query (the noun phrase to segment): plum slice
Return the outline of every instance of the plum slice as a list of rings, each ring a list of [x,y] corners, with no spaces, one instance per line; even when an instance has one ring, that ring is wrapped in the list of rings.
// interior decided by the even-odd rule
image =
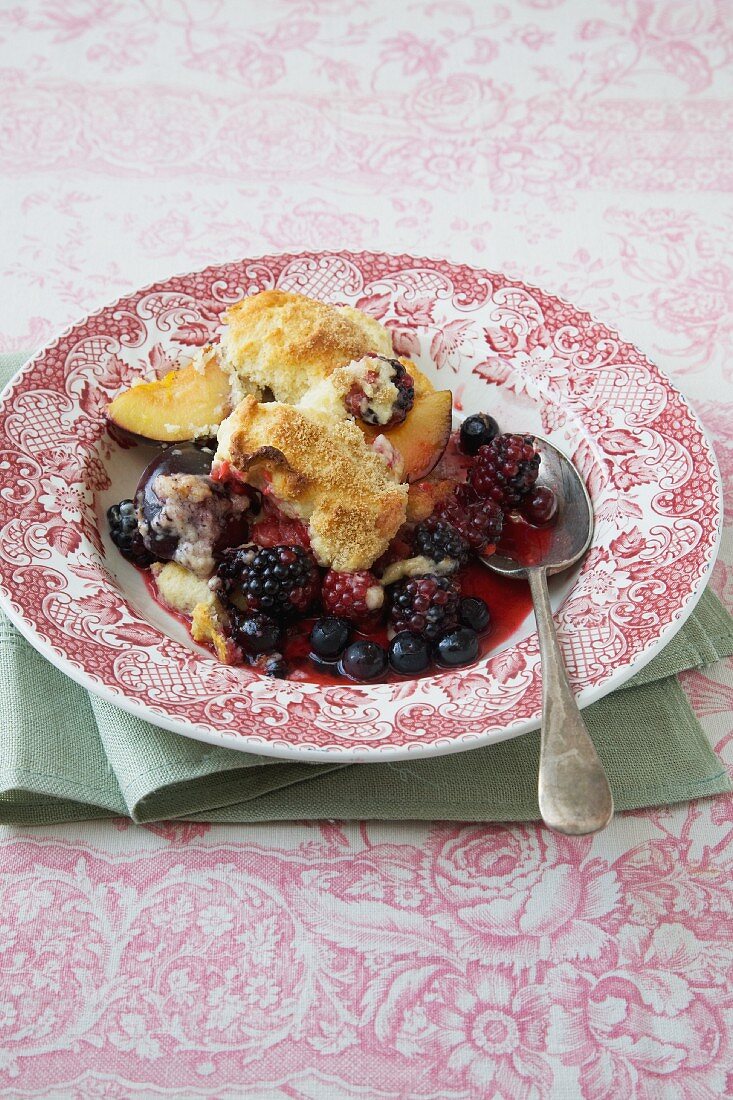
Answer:
[[[248,514],[258,508],[256,493],[245,486],[242,492],[229,493],[222,484],[212,480],[210,474],[214,453],[211,449],[187,443],[169,447],[158,454],[142,473],[135,496],[135,503],[139,529],[145,544],[155,557],[164,561],[174,560],[201,576],[209,575],[213,571],[215,558],[223,549],[241,544],[248,536]]]
[[[367,440],[373,444],[379,435],[383,435],[400,455],[403,463],[402,480],[412,483],[424,478],[440,460],[450,438],[452,423],[452,394],[449,390],[416,393],[413,408],[402,423],[382,431],[377,428],[364,425],[362,429]]]

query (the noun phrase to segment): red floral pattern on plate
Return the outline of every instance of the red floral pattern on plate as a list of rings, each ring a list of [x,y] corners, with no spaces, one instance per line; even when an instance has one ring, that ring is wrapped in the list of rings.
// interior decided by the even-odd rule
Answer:
[[[70,328],[33,358],[5,393],[0,412],[0,555],[5,605],[26,634],[69,673],[145,718],[193,736],[271,755],[371,759],[451,751],[521,732],[539,722],[540,672],[536,637],[531,634],[477,667],[408,684],[322,687],[310,682],[271,682],[248,670],[228,668],[155,628],[126,596],[125,567],[108,559],[99,522],[117,471],[130,456],[103,431],[104,404],[134,375],[156,376],[189,348],[215,337],[221,312],[240,296],[275,286],[365,308],[393,330],[397,343],[446,386],[460,386],[463,407],[491,407],[507,426],[540,431],[573,457],[588,483],[598,520],[593,546],[558,614],[571,676],[582,702],[590,702],[620,682],[664,644],[701,592],[717,550],[720,488],[715,461],[700,425],[681,395],[638,350],[588,314],[551,295],[499,274],[444,261],[366,252],[338,252],[260,257],[177,276],[120,299]]]

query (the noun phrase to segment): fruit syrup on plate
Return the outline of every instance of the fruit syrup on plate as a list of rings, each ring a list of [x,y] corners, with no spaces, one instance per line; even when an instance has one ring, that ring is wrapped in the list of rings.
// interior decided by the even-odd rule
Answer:
[[[558,505],[552,490],[536,484],[540,461],[531,435],[502,434],[494,417],[481,413],[470,415],[451,437],[441,466],[452,476],[423,482],[423,491],[439,490],[431,515],[403,529],[373,571],[345,574],[321,570],[310,553],[306,526],[283,516],[249,486],[210,478],[212,449],[185,443],[165,449],[145,470],[134,499],[108,509],[111,537],[123,555],[144,571],[150,592],[169,614],[172,610],[160,597],[147,567],[154,561],[172,561],[186,533],[187,516],[177,517],[178,527],[158,523],[166,504],[155,493],[159,476],[192,475],[207,484],[194,505],[207,524],[208,548],[215,564],[214,587],[227,609],[230,634],[241,660],[272,676],[319,683],[386,682],[434,674],[441,669],[462,668],[501,646],[532,611],[528,584],[499,577],[487,570],[475,556],[499,549],[530,565],[542,554],[551,538]],[[175,615],[190,628],[191,619]]]

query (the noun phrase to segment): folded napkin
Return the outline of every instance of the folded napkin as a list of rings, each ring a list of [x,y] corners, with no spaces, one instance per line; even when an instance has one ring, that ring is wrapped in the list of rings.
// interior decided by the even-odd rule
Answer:
[[[240,822],[315,818],[510,821],[537,819],[536,782],[539,753],[539,733],[453,755],[406,762],[346,765],[288,763],[195,742],[134,717],[85,691],[42,658],[0,614],[0,710],[4,743],[0,771],[0,822],[29,825],[126,815],[141,823],[173,818],[217,822]],[[629,685],[583,711],[609,776],[618,810],[666,804],[731,790],[730,781],[702,731],[674,674],[733,653],[733,621],[714,596],[707,592],[683,630]]]
[[[46,824],[125,815],[140,823],[171,819],[223,822],[320,819],[363,819],[513,821],[538,819],[536,783],[540,734],[533,733],[491,746],[431,759],[379,764],[339,765],[290,763],[195,742],[135,718],[82,689],[39,655],[0,612],[0,721],[4,745],[0,765],[0,822],[19,825]],[[583,712],[609,776],[618,810],[668,804],[731,790],[731,784],[675,678],[679,671],[709,664],[733,652],[733,620],[712,593],[706,592],[689,620],[668,647],[622,689]],[[0,382],[23,359],[0,356]]]

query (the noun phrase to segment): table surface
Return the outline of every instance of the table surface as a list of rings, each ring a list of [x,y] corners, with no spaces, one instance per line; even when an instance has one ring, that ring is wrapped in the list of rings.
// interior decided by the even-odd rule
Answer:
[[[390,0],[147,0],[2,3],[0,91],[5,110],[0,132],[0,350],[35,348],[64,324],[123,292],[171,272],[277,249],[363,247],[446,256],[505,271],[569,298],[620,330],[677,380],[705,420],[726,478],[733,470],[732,5],[724,0],[552,0],[411,2]],[[256,1097],[265,1100],[467,1100],[476,1097],[704,1099],[733,1094],[733,798],[621,816],[596,839],[564,840],[536,827],[308,823],[228,828],[181,824],[136,828],[125,821],[1,833],[0,1095],[14,1097]],[[716,750],[733,765],[733,668],[730,662],[683,677],[686,689]],[[713,584],[731,604],[733,553],[728,530]]]

